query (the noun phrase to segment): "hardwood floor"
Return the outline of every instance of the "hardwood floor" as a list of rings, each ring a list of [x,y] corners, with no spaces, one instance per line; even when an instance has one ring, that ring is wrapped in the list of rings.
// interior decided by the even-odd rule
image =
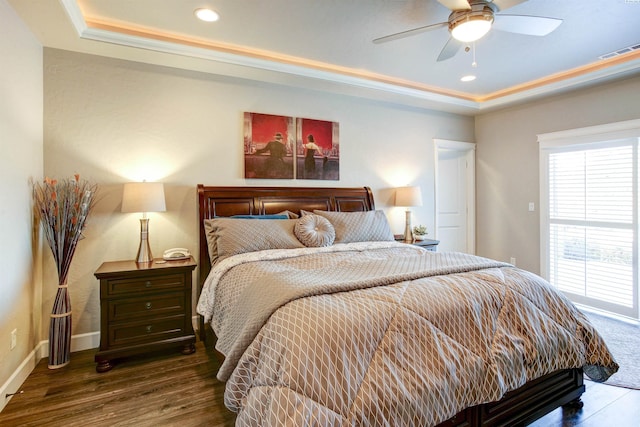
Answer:
[[[606,427],[610,426],[623,427],[640,427],[640,390],[636,390],[612,386],[585,380],[586,392],[581,396],[584,405],[581,409],[559,408],[533,423],[528,427],[569,427],[573,426],[590,427]]]
[[[70,364],[58,370],[48,370],[46,359],[41,360],[22,386],[23,393],[14,397],[0,414],[0,426],[172,426],[233,426],[235,417],[223,404],[224,383],[219,382],[215,377],[219,364],[213,352],[205,349],[201,342],[196,342],[196,353],[184,356],[178,351],[171,351],[152,356],[130,357],[118,364],[110,371],[102,374],[96,373],[94,359],[96,349],[73,353]]]
[[[0,426],[137,426],[233,426],[235,416],[223,406],[224,384],[214,378],[219,365],[214,352],[205,349],[201,342],[197,342],[195,355],[182,355],[176,351],[151,356],[127,358],[106,374],[95,373],[94,350],[73,353],[71,363],[66,367],[56,370],[48,370],[46,359],[41,360],[21,388],[25,393],[15,396],[0,414]],[[640,391],[587,382],[587,390],[583,395],[584,407],[578,411],[558,409],[531,425],[537,427],[575,426],[592,427],[598,426],[638,427],[640,417]]]

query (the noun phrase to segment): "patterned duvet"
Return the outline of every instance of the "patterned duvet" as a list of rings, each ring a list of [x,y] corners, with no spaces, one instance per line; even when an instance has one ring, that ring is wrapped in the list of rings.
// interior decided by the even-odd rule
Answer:
[[[498,400],[507,392],[554,370],[584,366],[589,377],[602,382],[617,370],[617,364],[588,320],[566,299],[536,275],[496,261],[464,254],[430,252],[414,246],[389,242],[340,244],[327,248],[272,250],[232,256],[218,263],[207,278],[197,309],[209,321],[218,339],[215,347],[226,356],[217,377],[226,382],[225,406],[238,413],[237,425],[303,426],[436,425],[467,407]]]

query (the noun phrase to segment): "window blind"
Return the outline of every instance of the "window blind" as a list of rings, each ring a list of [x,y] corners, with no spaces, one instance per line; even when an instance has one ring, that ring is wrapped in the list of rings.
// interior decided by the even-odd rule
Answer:
[[[638,317],[637,268],[638,169],[637,138],[622,141],[564,146],[549,149],[545,157],[548,185],[546,189],[548,211],[546,229],[548,280],[576,302],[634,317]]]

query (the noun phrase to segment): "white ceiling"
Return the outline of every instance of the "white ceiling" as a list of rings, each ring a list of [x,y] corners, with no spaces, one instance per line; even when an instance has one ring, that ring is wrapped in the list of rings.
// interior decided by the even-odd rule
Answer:
[[[475,56],[478,67],[472,67],[473,54],[461,51],[452,59],[437,63],[436,58],[449,37],[448,29],[443,28],[383,44],[372,44],[373,39],[396,32],[447,20],[450,10],[434,0],[59,0],[8,0],[12,6],[45,46],[274,82],[298,87],[315,88],[461,113],[470,114],[577,87],[640,73],[640,49],[602,61],[598,56],[640,44],[640,0],[529,0],[498,13],[555,17],[564,20],[559,28],[545,37],[528,36],[494,30],[476,43]],[[215,9],[222,17],[217,23],[204,23],[194,18],[194,9],[205,6]],[[476,74],[476,81],[464,83],[459,79],[465,74]]]

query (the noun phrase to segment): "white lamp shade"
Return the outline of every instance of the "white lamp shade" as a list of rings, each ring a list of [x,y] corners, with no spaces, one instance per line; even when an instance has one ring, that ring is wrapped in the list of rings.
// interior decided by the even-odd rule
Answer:
[[[163,183],[149,182],[137,182],[133,183],[124,183],[121,212],[161,212],[166,211],[164,188]]]
[[[416,186],[408,186],[406,187],[401,187],[396,190],[395,201],[395,205],[398,206],[408,207],[415,206],[422,206],[422,198],[421,191],[420,187]]]

